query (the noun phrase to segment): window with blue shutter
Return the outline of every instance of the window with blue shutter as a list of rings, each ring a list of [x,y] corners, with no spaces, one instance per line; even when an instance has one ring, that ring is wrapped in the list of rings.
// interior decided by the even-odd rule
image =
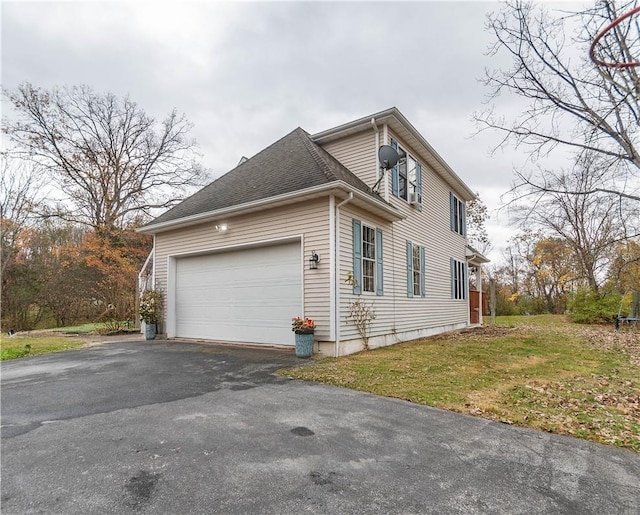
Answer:
[[[354,281],[353,294],[360,294],[364,292],[374,293],[377,295],[383,295],[383,247],[382,230],[368,226],[355,219],[353,221],[353,271]]]
[[[409,240],[406,243],[406,254],[407,276],[407,297],[413,297],[413,253],[412,244]]]
[[[451,264],[451,287],[452,291],[451,295],[453,299],[460,300],[466,300],[468,287],[467,272],[467,266],[466,262],[461,261],[451,258],[450,262]]]
[[[419,211],[422,211],[422,169],[421,164],[416,162],[416,191],[418,202],[418,207]]]
[[[361,224],[359,220],[353,219],[352,228],[353,226],[353,282],[354,280],[353,289],[353,294],[362,294],[362,243]]]
[[[414,205],[421,211],[422,195],[422,165],[416,160],[414,156],[401,147],[396,140],[391,139],[391,147],[402,153],[406,156],[392,169],[392,194],[397,197],[407,201]]]
[[[407,297],[425,297],[425,248],[408,241],[406,243],[407,284]]]
[[[420,249],[420,293],[421,297],[426,297],[425,288],[425,248],[421,246]]]
[[[451,289],[451,298],[455,298],[456,285],[455,278],[455,260],[452,258],[450,258],[450,267]]]
[[[466,207],[464,202],[456,197],[451,191],[450,194],[450,226],[451,230],[463,236],[466,236]]]
[[[399,195],[399,167],[397,164],[392,170],[392,193],[395,197]],[[393,139],[391,139],[391,147],[398,151],[398,146],[397,142]]]
[[[383,295],[383,248],[382,229],[376,229],[376,239],[375,243],[376,247],[376,295],[380,296]]]
[[[451,231],[455,231],[455,217],[454,200],[454,196],[452,192],[450,192],[450,229]]]

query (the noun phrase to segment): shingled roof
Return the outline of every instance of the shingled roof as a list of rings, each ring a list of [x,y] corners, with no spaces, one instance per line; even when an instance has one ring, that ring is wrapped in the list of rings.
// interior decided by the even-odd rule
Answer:
[[[159,224],[235,206],[249,203],[297,191],[341,181],[375,199],[380,202],[382,198],[320,146],[311,140],[307,132],[299,127],[219,178],[152,221],[147,226]]]

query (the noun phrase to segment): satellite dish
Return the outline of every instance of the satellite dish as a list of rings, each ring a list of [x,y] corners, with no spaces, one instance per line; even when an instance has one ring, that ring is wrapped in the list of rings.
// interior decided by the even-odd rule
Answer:
[[[401,157],[397,150],[392,147],[388,145],[382,145],[379,149],[378,154],[380,165],[383,169],[387,170],[393,168],[397,164]]]

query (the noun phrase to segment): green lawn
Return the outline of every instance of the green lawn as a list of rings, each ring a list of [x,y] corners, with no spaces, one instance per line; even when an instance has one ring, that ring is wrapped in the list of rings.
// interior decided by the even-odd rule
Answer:
[[[0,359],[5,360],[78,348],[84,345],[88,341],[87,337],[91,334],[115,334],[112,328],[101,322],[54,328],[21,333],[11,337],[3,333],[0,337]],[[127,321],[118,323],[120,334],[123,332],[122,327],[127,327],[133,324]],[[127,329],[128,333],[133,330]]]
[[[103,328],[105,324],[103,323],[88,323],[80,325],[57,328],[50,329],[51,331],[56,332],[70,333],[87,334],[95,332]]]
[[[615,333],[612,327],[580,326],[566,322],[562,316],[544,315],[524,317],[499,317],[496,326],[458,332],[406,343],[336,359],[325,359],[282,372],[289,377],[328,383],[501,421],[579,437],[640,451],[640,333]]]
[[[19,335],[12,337],[3,335],[0,342],[0,359],[5,360],[66,350],[82,347],[87,341],[81,338],[58,336],[52,336],[49,334],[27,336]]]

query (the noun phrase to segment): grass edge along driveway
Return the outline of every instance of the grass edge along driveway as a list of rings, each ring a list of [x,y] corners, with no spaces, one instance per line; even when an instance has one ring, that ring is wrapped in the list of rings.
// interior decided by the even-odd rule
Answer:
[[[6,360],[51,353],[79,348],[83,347],[87,342],[88,338],[49,334],[39,334],[37,335],[18,335],[11,337],[4,335],[0,338],[0,360]]]
[[[614,332],[612,327],[570,324],[563,316],[541,315],[526,317],[499,317],[496,326],[445,334],[343,357],[321,359],[301,367],[280,371],[283,376],[340,386],[518,425],[640,451],[640,332]]]

